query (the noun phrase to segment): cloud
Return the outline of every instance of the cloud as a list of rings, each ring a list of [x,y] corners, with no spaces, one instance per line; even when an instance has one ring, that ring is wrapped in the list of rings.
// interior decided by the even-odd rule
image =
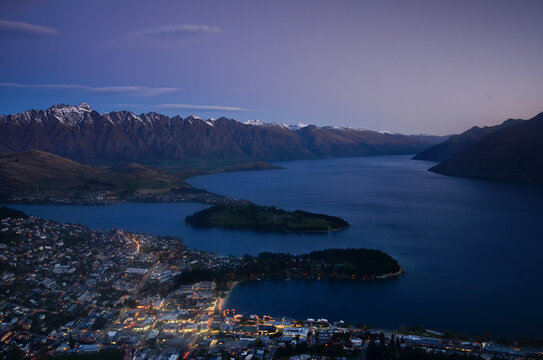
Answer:
[[[228,106],[210,105],[202,105],[180,104],[164,104],[148,105],[136,104],[122,103],[120,104],[115,104],[114,107],[137,108],[153,109],[176,110],[190,110],[213,111],[228,111],[232,112],[253,111],[253,110],[245,108],[239,107]]]
[[[175,48],[193,46],[209,40],[224,30],[216,26],[206,25],[175,24],[153,27],[141,28],[110,39],[107,44],[114,47],[125,46],[153,49],[159,48],[162,49],[171,49]]]
[[[53,36],[61,34],[59,31],[55,29],[37,25],[22,22],[18,22],[5,20],[0,20],[0,35],[3,35],[13,37],[36,37]]]
[[[157,88],[141,86],[118,86],[96,87],[74,84],[29,84],[7,83],[0,83],[0,88],[40,89],[59,90],[78,91],[89,92],[93,93],[104,94],[129,95],[142,96],[153,96],[180,91],[182,89],[176,88]]]
[[[204,35],[220,33],[221,29],[215,26],[203,25],[178,24],[176,25],[171,25],[148,28],[142,29],[135,32],[134,35],[138,36],[151,37],[183,37],[183,38],[199,36],[200,35]]]
[[[191,110],[197,110],[218,111],[250,111],[252,110],[240,107],[225,106],[209,105],[201,105],[179,104],[158,104],[160,105],[151,106],[149,107],[153,107],[165,109]]]

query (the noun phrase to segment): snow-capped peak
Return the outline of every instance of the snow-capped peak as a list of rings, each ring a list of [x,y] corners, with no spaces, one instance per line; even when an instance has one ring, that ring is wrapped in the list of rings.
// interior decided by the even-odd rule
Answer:
[[[85,102],[80,103],[77,107],[79,109],[85,111],[90,111],[88,112],[92,111],[92,109],[90,105]]]
[[[286,129],[293,131],[295,131],[305,127],[310,126],[310,124],[300,123],[296,124],[276,123],[278,122],[271,123],[267,123],[262,121],[262,120],[257,119],[255,120],[249,120],[242,122],[243,124],[252,126],[267,127],[278,127]]]
[[[393,135],[397,135],[397,133],[386,130],[379,130],[378,133],[382,134]]]
[[[48,110],[52,111],[67,112],[88,112],[92,111],[92,108],[87,103],[83,102],[76,106],[61,104],[56,104],[50,107]]]
[[[205,120],[202,118],[193,114],[186,118],[191,125],[195,119],[198,122],[202,122],[209,126],[213,127],[215,124],[215,120],[214,118],[210,118],[206,120]]]
[[[200,119],[202,118],[196,118],[199,119],[201,121],[202,121],[209,126],[214,127],[215,125],[215,119],[211,118],[210,118],[206,120]]]
[[[300,123],[296,124],[288,125],[289,129],[294,130],[298,130],[306,127],[310,125],[311,124]]]
[[[67,126],[77,126],[81,124],[86,116],[93,110],[88,104],[83,102],[77,106],[68,105],[60,104],[54,105],[47,110],[51,113],[51,118],[55,118],[58,122],[63,124]]]
[[[263,121],[256,119],[258,120],[248,120],[244,122],[242,123],[246,125],[258,126],[262,126],[266,125]]]

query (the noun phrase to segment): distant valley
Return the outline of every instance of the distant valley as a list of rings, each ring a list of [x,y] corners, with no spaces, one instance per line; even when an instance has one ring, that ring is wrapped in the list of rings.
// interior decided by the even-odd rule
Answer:
[[[0,116],[0,199],[10,202],[103,203],[122,201],[193,201],[220,205],[231,200],[224,197],[193,188],[184,181],[187,177],[227,171],[260,170],[277,168],[266,161],[358,156],[390,155],[418,153],[413,159],[420,160],[442,161],[429,170],[445,175],[487,179],[543,183],[543,113],[530,120],[509,119],[498,126],[474,127],[461,134],[450,137],[396,134],[357,129],[308,125],[290,126],[276,123],[268,124],[258,121],[241,122],[225,118],[203,120],[195,116],[184,118],[150,113],[137,115],[126,110],[101,114],[83,103],[77,106],[55,105],[45,110],[33,110],[16,114]]]

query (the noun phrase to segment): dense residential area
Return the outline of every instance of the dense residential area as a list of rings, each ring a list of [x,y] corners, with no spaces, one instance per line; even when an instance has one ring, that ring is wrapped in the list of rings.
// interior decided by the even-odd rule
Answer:
[[[499,345],[477,339],[448,339],[436,331],[414,336],[412,331],[383,331],[320,319],[297,320],[263,315],[238,314],[224,305],[233,286],[237,268],[246,269],[246,259],[187,249],[178,238],[131,233],[120,230],[96,231],[86,227],[35,218],[20,212],[11,212],[3,208],[3,218],[0,222],[1,299],[0,308],[0,350],[2,359],[57,357],[61,358],[132,359],[241,359],[248,360],[288,358],[292,359],[365,358],[369,359],[450,358],[541,358],[543,349]],[[220,279],[210,278],[208,274],[224,274]],[[197,279],[198,274],[207,274],[205,278]]]

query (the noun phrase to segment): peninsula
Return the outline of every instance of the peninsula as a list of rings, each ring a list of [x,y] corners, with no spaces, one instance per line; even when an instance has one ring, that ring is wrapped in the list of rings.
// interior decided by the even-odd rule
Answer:
[[[222,204],[213,206],[186,217],[185,222],[193,227],[206,228],[220,228],[238,230],[248,230],[262,232],[291,232],[304,233],[327,232],[335,231],[343,229],[349,226],[348,222],[340,218],[322,214],[316,214],[299,210],[293,211],[288,211],[275,207],[258,205],[250,203],[234,203],[232,204]]]
[[[321,250],[299,255],[264,252],[255,257],[246,255],[244,265],[237,269],[238,274],[253,278],[286,279],[342,279],[363,280],[389,277],[403,273],[402,268],[396,260],[386,253],[379,250],[359,248],[350,248],[348,249],[331,249]]]
[[[175,277],[170,285],[170,291],[177,290],[179,286],[201,281],[215,281],[218,290],[229,292],[236,283],[257,280],[292,280],[299,279],[312,280],[319,279],[363,281],[384,279],[401,275],[404,271],[397,261],[385,252],[373,249],[356,248],[339,249],[338,248],[314,251],[308,253],[297,255],[282,253],[262,252],[256,256],[246,255],[241,258],[237,258],[225,266],[210,268],[198,266],[192,268],[179,274]]]

